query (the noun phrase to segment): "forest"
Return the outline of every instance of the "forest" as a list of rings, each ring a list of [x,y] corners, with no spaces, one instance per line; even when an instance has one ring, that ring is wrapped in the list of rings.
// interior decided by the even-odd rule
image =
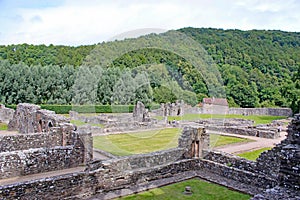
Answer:
[[[179,98],[194,106],[201,102],[203,97],[214,96],[226,97],[231,107],[290,107],[295,112],[300,112],[300,33],[292,32],[257,30],[246,31],[205,28],[189,28],[177,29],[177,32],[185,35],[203,48],[212,59],[204,62],[211,63],[207,68],[216,66],[221,78],[217,77],[213,78],[205,72],[199,70],[197,64],[190,62],[190,59],[168,50],[171,46],[164,48],[129,48],[139,42],[144,47],[158,37],[155,33],[135,39],[127,39],[123,41],[113,41],[75,47],[70,46],[42,45],[33,45],[25,44],[0,46],[0,102],[6,104],[16,104],[22,102],[28,102],[38,104],[134,104],[137,100],[141,100],[147,105],[164,102],[172,102]],[[194,47],[179,46],[179,52],[192,52]],[[213,93],[208,82],[212,78],[217,84]],[[113,57],[111,50],[118,48],[126,49]],[[114,58],[112,59],[102,58],[99,54]],[[161,37],[157,43],[165,41]]]

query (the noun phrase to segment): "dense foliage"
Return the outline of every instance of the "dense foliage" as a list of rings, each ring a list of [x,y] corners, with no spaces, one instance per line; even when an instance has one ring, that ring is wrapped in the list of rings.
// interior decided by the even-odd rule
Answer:
[[[172,52],[155,48],[134,50],[117,57],[110,66],[100,66],[90,65],[92,61],[98,59],[91,56],[91,52],[96,46],[92,45],[75,47],[50,45],[51,46],[22,44],[16,45],[0,46],[0,102],[8,104],[16,104],[20,102],[30,102],[40,104],[89,104],[93,103],[100,104],[134,104],[138,99],[147,104],[171,101],[180,98],[194,105],[204,97],[213,95],[209,92],[205,79],[197,69],[184,58]],[[249,31],[195,28],[186,28],[178,30],[201,44],[217,65],[223,80],[228,101],[231,106],[250,107],[290,107],[295,111],[299,111],[300,97],[300,33],[296,33],[277,31],[263,31],[255,30]],[[97,44],[98,48],[113,47],[120,41]],[[148,36],[141,38],[146,41]]]

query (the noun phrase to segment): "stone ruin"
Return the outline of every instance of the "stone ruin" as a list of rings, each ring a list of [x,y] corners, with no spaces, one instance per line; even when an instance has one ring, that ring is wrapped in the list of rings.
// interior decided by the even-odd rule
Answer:
[[[154,113],[159,116],[167,117],[168,116],[183,116],[184,112],[184,107],[187,105],[185,105],[183,100],[178,100],[174,103],[162,103],[159,109],[152,111]]]
[[[9,108],[6,108],[5,105],[1,104],[0,105],[0,122],[8,123],[12,118],[14,113],[14,110]]]
[[[287,138],[271,150],[265,152],[255,161],[250,161],[233,155],[215,151],[209,150],[209,136],[203,127],[185,127],[178,141],[178,145],[176,148],[145,154],[113,158],[106,160],[90,160],[85,163],[86,166],[84,171],[45,178],[37,179],[30,181],[7,185],[0,186],[0,199],[110,199],[151,189],[185,180],[192,178],[197,177],[252,195],[254,200],[265,200],[270,199],[274,200],[285,199],[293,200],[300,199],[299,186],[300,188],[300,161],[299,157],[300,139],[300,115],[296,115],[289,126]],[[21,157],[30,159],[23,159],[21,163],[26,163],[27,167],[33,166],[43,168],[47,166],[43,160],[36,162],[28,156],[28,152],[24,151],[26,153],[16,153]],[[24,137],[35,137],[46,152],[48,148],[47,145],[39,142],[46,139],[39,138],[49,133],[39,133],[41,135],[36,136],[29,134],[20,134]],[[7,156],[6,162],[13,160],[14,156]],[[6,166],[3,161],[0,165],[1,169]],[[6,144],[10,142],[1,140],[1,144]],[[45,155],[44,159],[48,160],[48,154],[42,154]],[[52,127],[50,133],[56,134]],[[6,155],[5,149],[0,155]],[[50,140],[47,137],[45,143]],[[8,141],[15,141],[15,138]],[[17,145],[23,142],[16,142]],[[71,141],[76,143],[76,139]],[[75,130],[72,134],[76,134]],[[83,144],[82,148],[86,148]]]
[[[1,134],[0,139],[0,179],[26,175],[80,166],[91,161],[93,156],[92,141],[91,133],[80,132],[76,131],[76,127],[65,118],[47,110],[42,110],[39,106],[31,104],[19,104],[9,124],[9,129],[19,131],[19,133]]]
[[[20,133],[25,134],[30,133],[34,133],[49,132],[52,127],[56,127],[60,124],[65,123],[69,123],[69,122],[65,117],[58,115],[56,115],[54,111],[45,110],[40,108],[40,106],[31,104],[23,103],[19,104],[18,104],[17,108],[13,115],[13,118],[9,121],[8,128],[9,131],[17,131]]]
[[[150,122],[151,118],[150,118],[148,109],[146,109],[143,103],[139,101],[138,101],[134,108],[133,113],[133,117],[135,121],[142,122]]]
[[[119,114],[111,113],[104,113],[93,116],[85,115],[80,114],[74,111],[69,112],[71,119],[78,120],[88,124],[76,127],[80,130],[91,132],[96,134],[119,133],[117,132],[132,131],[136,130],[145,129],[162,128],[163,126],[157,123],[159,121],[150,117],[148,109],[147,110],[142,102],[138,102],[134,108],[133,113],[123,113]],[[96,126],[100,124],[102,127]]]
[[[275,139],[280,137],[280,133],[278,130],[278,124],[279,122],[268,124],[258,125],[254,125],[254,121],[250,120],[240,119],[236,119],[232,118],[234,119],[211,119],[197,120],[196,123],[197,123],[209,130],[236,134],[239,135],[256,136],[254,137],[268,138]]]

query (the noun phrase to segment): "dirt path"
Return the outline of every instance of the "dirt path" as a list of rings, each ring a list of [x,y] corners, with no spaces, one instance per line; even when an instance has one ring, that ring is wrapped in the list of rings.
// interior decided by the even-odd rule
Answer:
[[[242,143],[232,144],[214,148],[216,150],[225,152],[233,154],[241,153],[244,152],[258,149],[266,147],[273,147],[277,144],[281,142],[282,140],[286,138],[287,133],[286,132],[282,132],[280,133],[280,137],[276,139],[270,139],[257,137],[251,136],[238,135],[238,134],[223,133],[216,131],[214,131],[206,130],[210,133],[225,135],[232,136],[254,140],[254,142]]]

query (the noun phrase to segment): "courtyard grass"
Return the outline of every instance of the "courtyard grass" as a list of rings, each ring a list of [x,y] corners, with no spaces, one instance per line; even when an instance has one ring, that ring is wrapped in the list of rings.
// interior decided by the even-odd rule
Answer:
[[[78,120],[71,120],[70,122],[75,125],[78,126],[88,125],[95,126],[102,128],[104,128],[104,125],[102,124],[88,123]]]
[[[204,181],[197,178],[196,178],[165,186],[136,194],[123,197],[117,199],[130,200],[145,200],[149,199],[154,200],[197,200],[201,199],[210,200],[248,200],[252,197],[250,195],[231,190],[223,186],[222,186]],[[192,190],[192,195],[186,195],[183,193],[186,186],[190,186]]]
[[[0,130],[7,130],[8,129],[8,125],[4,123],[0,123]]]
[[[122,156],[129,155],[147,153],[162,150],[173,148],[177,147],[178,138],[182,130],[178,128],[168,128],[164,129],[138,132],[119,134],[115,134],[104,136],[96,136],[93,138],[94,148],[100,149],[108,152],[114,155]],[[251,140],[236,137],[224,136],[216,134],[210,134],[211,147],[216,147],[218,146],[230,144],[242,142],[250,142]]]
[[[231,136],[227,136],[216,134],[210,134],[210,147],[217,147],[227,145],[238,143],[243,143],[252,142],[255,141],[250,139],[244,138],[235,137]]]
[[[259,157],[262,152],[272,149],[272,147],[265,147],[267,148],[263,148],[252,151],[246,152],[239,154],[236,155],[246,159],[254,161]]]
[[[284,116],[278,116],[258,115],[252,115],[246,116],[242,115],[226,114],[228,115],[222,114],[186,114],[182,116],[168,116],[168,120],[170,121],[174,120],[179,121],[183,120],[186,121],[190,121],[200,119],[209,119],[214,118],[219,119],[232,118],[245,119],[249,120],[253,120],[255,125],[271,123],[273,120],[286,119],[286,117]],[[164,118],[160,116],[158,116],[156,117],[156,119],[161,120]]]

